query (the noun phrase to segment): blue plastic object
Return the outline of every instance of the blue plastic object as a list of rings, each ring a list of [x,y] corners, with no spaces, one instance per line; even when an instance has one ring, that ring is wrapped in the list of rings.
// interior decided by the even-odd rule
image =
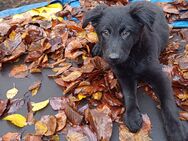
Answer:
[[[78,0],[51,0],[51,2],[50,3],[48,2],[44,2],[32,4],[23,6],[17,8],[9,9],[2,11],[0,11],[0,18],[1,18],[13,15],[18,14],[31,10],[31,9],[43,7],[49,5],[47,4],[53,3],[60,2],[58,3],[64,4],[68,3],[73,7],[79,7],[80,5],[80,4]]]
[[[48,2],[44,2],[32,4],[24,6],[19,7],[17,8],[9,9],[2,11],[0,11],[0,18],[1,18],[17,14],[25,12],[35,8],[44,7],[42,6],[47,6],[48,4],[53,3],[59,2],[60,3],[63,5],[68,3],[69,4],[73,7],[79,7],[80,5],[79,0],[51,0],[51,2],[50,3]],[[188,21],[176,21],[172,23],[170,24],[175,28],[188,28]],[[151,0],[149,1],[154,3],[157,2],[173,2],[176,0]],[[129,0],[131,2],[142,1],[144,0]],[[77,22],[79,22],[78,19],[75,18],[71,19]],[[186,0],[187,1],[188,3],[188,0]]]

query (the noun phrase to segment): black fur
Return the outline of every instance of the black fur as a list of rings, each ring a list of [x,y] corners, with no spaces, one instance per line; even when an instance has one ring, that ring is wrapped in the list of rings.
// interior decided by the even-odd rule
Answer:
[[[181,123],[178,118],[178,113],[173,94],[171,83],[164,72],[162,72],[162,67],[158,59],[161,51],[166,47],[168,41],[169,35],[168,25],[161,9],[155,5],[149,2],[136,2],[123,7],[124,6],[109,7],[106,5],[100,5],[87,13],[83,22],[83,27],[86,27],[89,22],[94,26],[99,38],[99,43],[95,45],[92,50],[92,54],[101,56],[109,63],[119,82],[124,95],[126,108],[125,122],[131,132],[137,132],[141,127],[143,122],[137,101],[136,93],[137,87],[137,82],[141,80],[146,82],[151,85],[161,102],[161,111],[167,135],[169,141],[187,141],[186,136],[183,132]]]

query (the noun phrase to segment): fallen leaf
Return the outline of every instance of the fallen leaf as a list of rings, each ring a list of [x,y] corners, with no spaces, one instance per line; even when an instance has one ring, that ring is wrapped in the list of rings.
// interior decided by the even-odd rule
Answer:
[[[5,134],[2,136],[2,141],[21,141],[21,137],[20,133],[13,132],[9,132]]]
[[[65,104],[64,107],[65,105],[65,112],[69,121],[73,124],[76,125],[80,125],[83,119],[83,116],[73,109],[69,104]]]
[[[141,129],[138,133],[134,133],[136,134],[130,132],[128,128],[124,125],[120,125],[119,128],[119,140],[122,141],[149,141],[153,140],[149,137],[149,133],[151,130],[151,123],[148,116],[147,115],[143,115],[143,121],[144,121],[143,125]]]
[[[102,92],[97,92],[93,94],[92,93],[92,98],[96,100],[100,100],[102,97]]]
[[[6,35],[11,27],[8,23],[2,22],[0,24],[0,35],[2,36]]]
[[[67,117],[64,111],[60,111],[59,113],[55,115],[57,122],[57,126],[56,131],[58,131],[62,130],[65,126],[67,121]]]
[[[8,100],[0,100],[0,117],[1,117],[6,109],[8,102]]]
[[[53,110],[61,110],[62,108],[62,104],[66,103],[69,101],[65,101],[68,99],[63,99],[60,97],[52,97],[50,100],[50,104]],[[64,101],[63,102],[63,100],[64,100]]]
[[[48,128],[47,128],[46,124],[40,121],[37,121],[35,124],[35,135],[43,135],[47,132]]]
[[[62,76],[62,80],[66,82],[74,81],[79,78],[82,74],[82,73],[78,71],[73,71],[75,72],[71,72],[68,76],[63,77],[65,76]]]
[[[36,135],[28,134],[24,137],[24,141],[42,141],[41,137],[42,138],[43,137]]]
[[[32,96],[35,96],[37,93],[41,85],[41,80],[39,80],[35,82],[30,86],[29,87],[30,92],[31,90]]]
[[[183,120],[184,120],[188,121],[188,112],[182,111],[178,114],[180,114],[180,119]]]
[[[50,136],[54,134],[56,130],[57,125],[57,121],[55,117],[56,116],[50,115],[51,116],[47,115],[45,116],[43,116],[40,121],[45,124],[46,124],[48,130],[47,131],[44,135],[46,136]]]
[[[97,43],[98,41],[98,37],[96,33],[97,32],[89,32],[86,37],[87,40],[92,43]]]
[[[12,99],[14,100],[10,100],[9,107],[10,107],[7,112],[9,114],[15,113],[16,111],[22,108],[25,103],[25,100],[23,99]]]
[[[33,106],[32,111],[34,112],[38,111],[44,108],[49,104],[49,100],[46,100],[41,102],[35,103],[36,102],[31,102],[32,108]]]
[[[60,139],[59,135],[53,135],[50,139],[50,141],[60,141]]]
[[[18,93],[18,89],[14,87],[14,88],[8,90],[6,94],[7,98],[10,99],[14,98],[17,94]]]
[[[97,137],[95,133],[92,132],[90,128],[86,125],[87,126],[83,126],[82,129],[84,134],[88,137],[89,141],[97,141]]]
[[[87,111],[85,116],[90,125],[91,129],[97,133],[97,139],[100,140],[109,141],[111,137],[112,133],[112,120],[108,114],[109,108],[105,106],[101,109],[97,108],[99,109],[91,109]]]
[[[87,97],[81,93],[79,93],[77,97],[78,97],[78,100],[81,100]]]
[[[84,134],[81,129],[82,128],[76,127],[78,128],[70,128],[69,127],[68,132],[66,136],[66,139],[69,141],[89,141],[89,138],[85,135]]]
[[[12,122],[11,123],[19,127],[23,127],[27,125],[26,120],[27,119],[23,116],[19,114],[11,114],[13,115],[9,115],[2,119],[5,120]]]
[[[167,4],[163,7],[163,11],[168,13],[179,14],[179,13],[178,9],[173,5],[171,4]]]

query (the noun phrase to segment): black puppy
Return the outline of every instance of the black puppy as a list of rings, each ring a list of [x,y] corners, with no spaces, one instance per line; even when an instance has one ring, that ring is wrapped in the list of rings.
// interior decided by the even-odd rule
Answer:
[[[188,141],[183,133],[181,124],[178,118],[178,113],[173,94],[171,83],[164,72],[162,72],[162,67],[158,59],[161,52],[166,46],[168,41],[169,35],[168,25],[161,9],[155,5],[149,2],[137,2],[124,6],[109,7],[106,5],[100,5],[88,12],[83,21],[83,28],[87,26],[90,21],[97,32],[99,39],[99,43],[95,45],[92,51],[93,55],[97,55],[101,56],[109,63],[119,82],[124,95],[126,108],[125,122],[131,132],[136,132],[142,127],[142,117],[138,106],[136,94],[137,86],[137,82],[141,80],[146,82],[151,85],[161,102],[161,110],[167,135],[169,141]]]

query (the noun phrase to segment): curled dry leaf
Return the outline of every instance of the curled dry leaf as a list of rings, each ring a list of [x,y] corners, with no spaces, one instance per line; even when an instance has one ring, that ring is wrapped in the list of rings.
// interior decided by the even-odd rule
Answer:
[[[151,141],[151,137],[150,139],[149,135],[151,128],[151,123],[148,116],[147,115],[143,115],[143,122],[144,120],[143,126],[139,132],[135,134],[130,132],[128,128],[124,125],[120,125],[119,128],[119,140],[122,141]]]
[[[66,82],[74,81],[79,78],[82,74],[80,71],[73,71],[75,72],[71,72],[68,76],[63,77],[65,76],[62,76],[62,80]]]
[[[45,124],[46,124],[48,130],[47,131],[44,135],[47,136],[55,135],[53,134],[56,132],[57,122],[56,117],[52,115],[48,116],[50,115],[45,115],[47,116],[43,116],[40,121]]]
[[[21,137],[20,133],[13,132],[9,132],[5,134],[2,136],[2,141],[21,141]]]
[[[56,131],[58,131],[62,130],[65,126],[67,121],[67,117],[64,111],[60,111],[59,113],[55,115],[57,122],[57,126]]]
[[[77,50],[83,47],[82,46],[82,45],[79,40],[72,40],[65,49],[65,57],[69,59],[74,59],[81,55],[82,54],[84,53],[80,51],[75,51]]]
[[[42,82],[40,81],[42,80],[39,80],[35,82],[30,86],[29,87],[29,91],[31,91],[32,95],[32,96],[36,95],[40,87]]]
[[[49,100],[44,100],[46,101],[39,102],[37,103],[31,102],[32,108],[33,106],[32,111],[34,112],[38,111],[44,108],[49,104]]]
[[[9,77],[22,78],[26,78],[24,77],[28,76],[28,69],[27,65],[23,64],[18,65],[14,66],[10,72]]]

